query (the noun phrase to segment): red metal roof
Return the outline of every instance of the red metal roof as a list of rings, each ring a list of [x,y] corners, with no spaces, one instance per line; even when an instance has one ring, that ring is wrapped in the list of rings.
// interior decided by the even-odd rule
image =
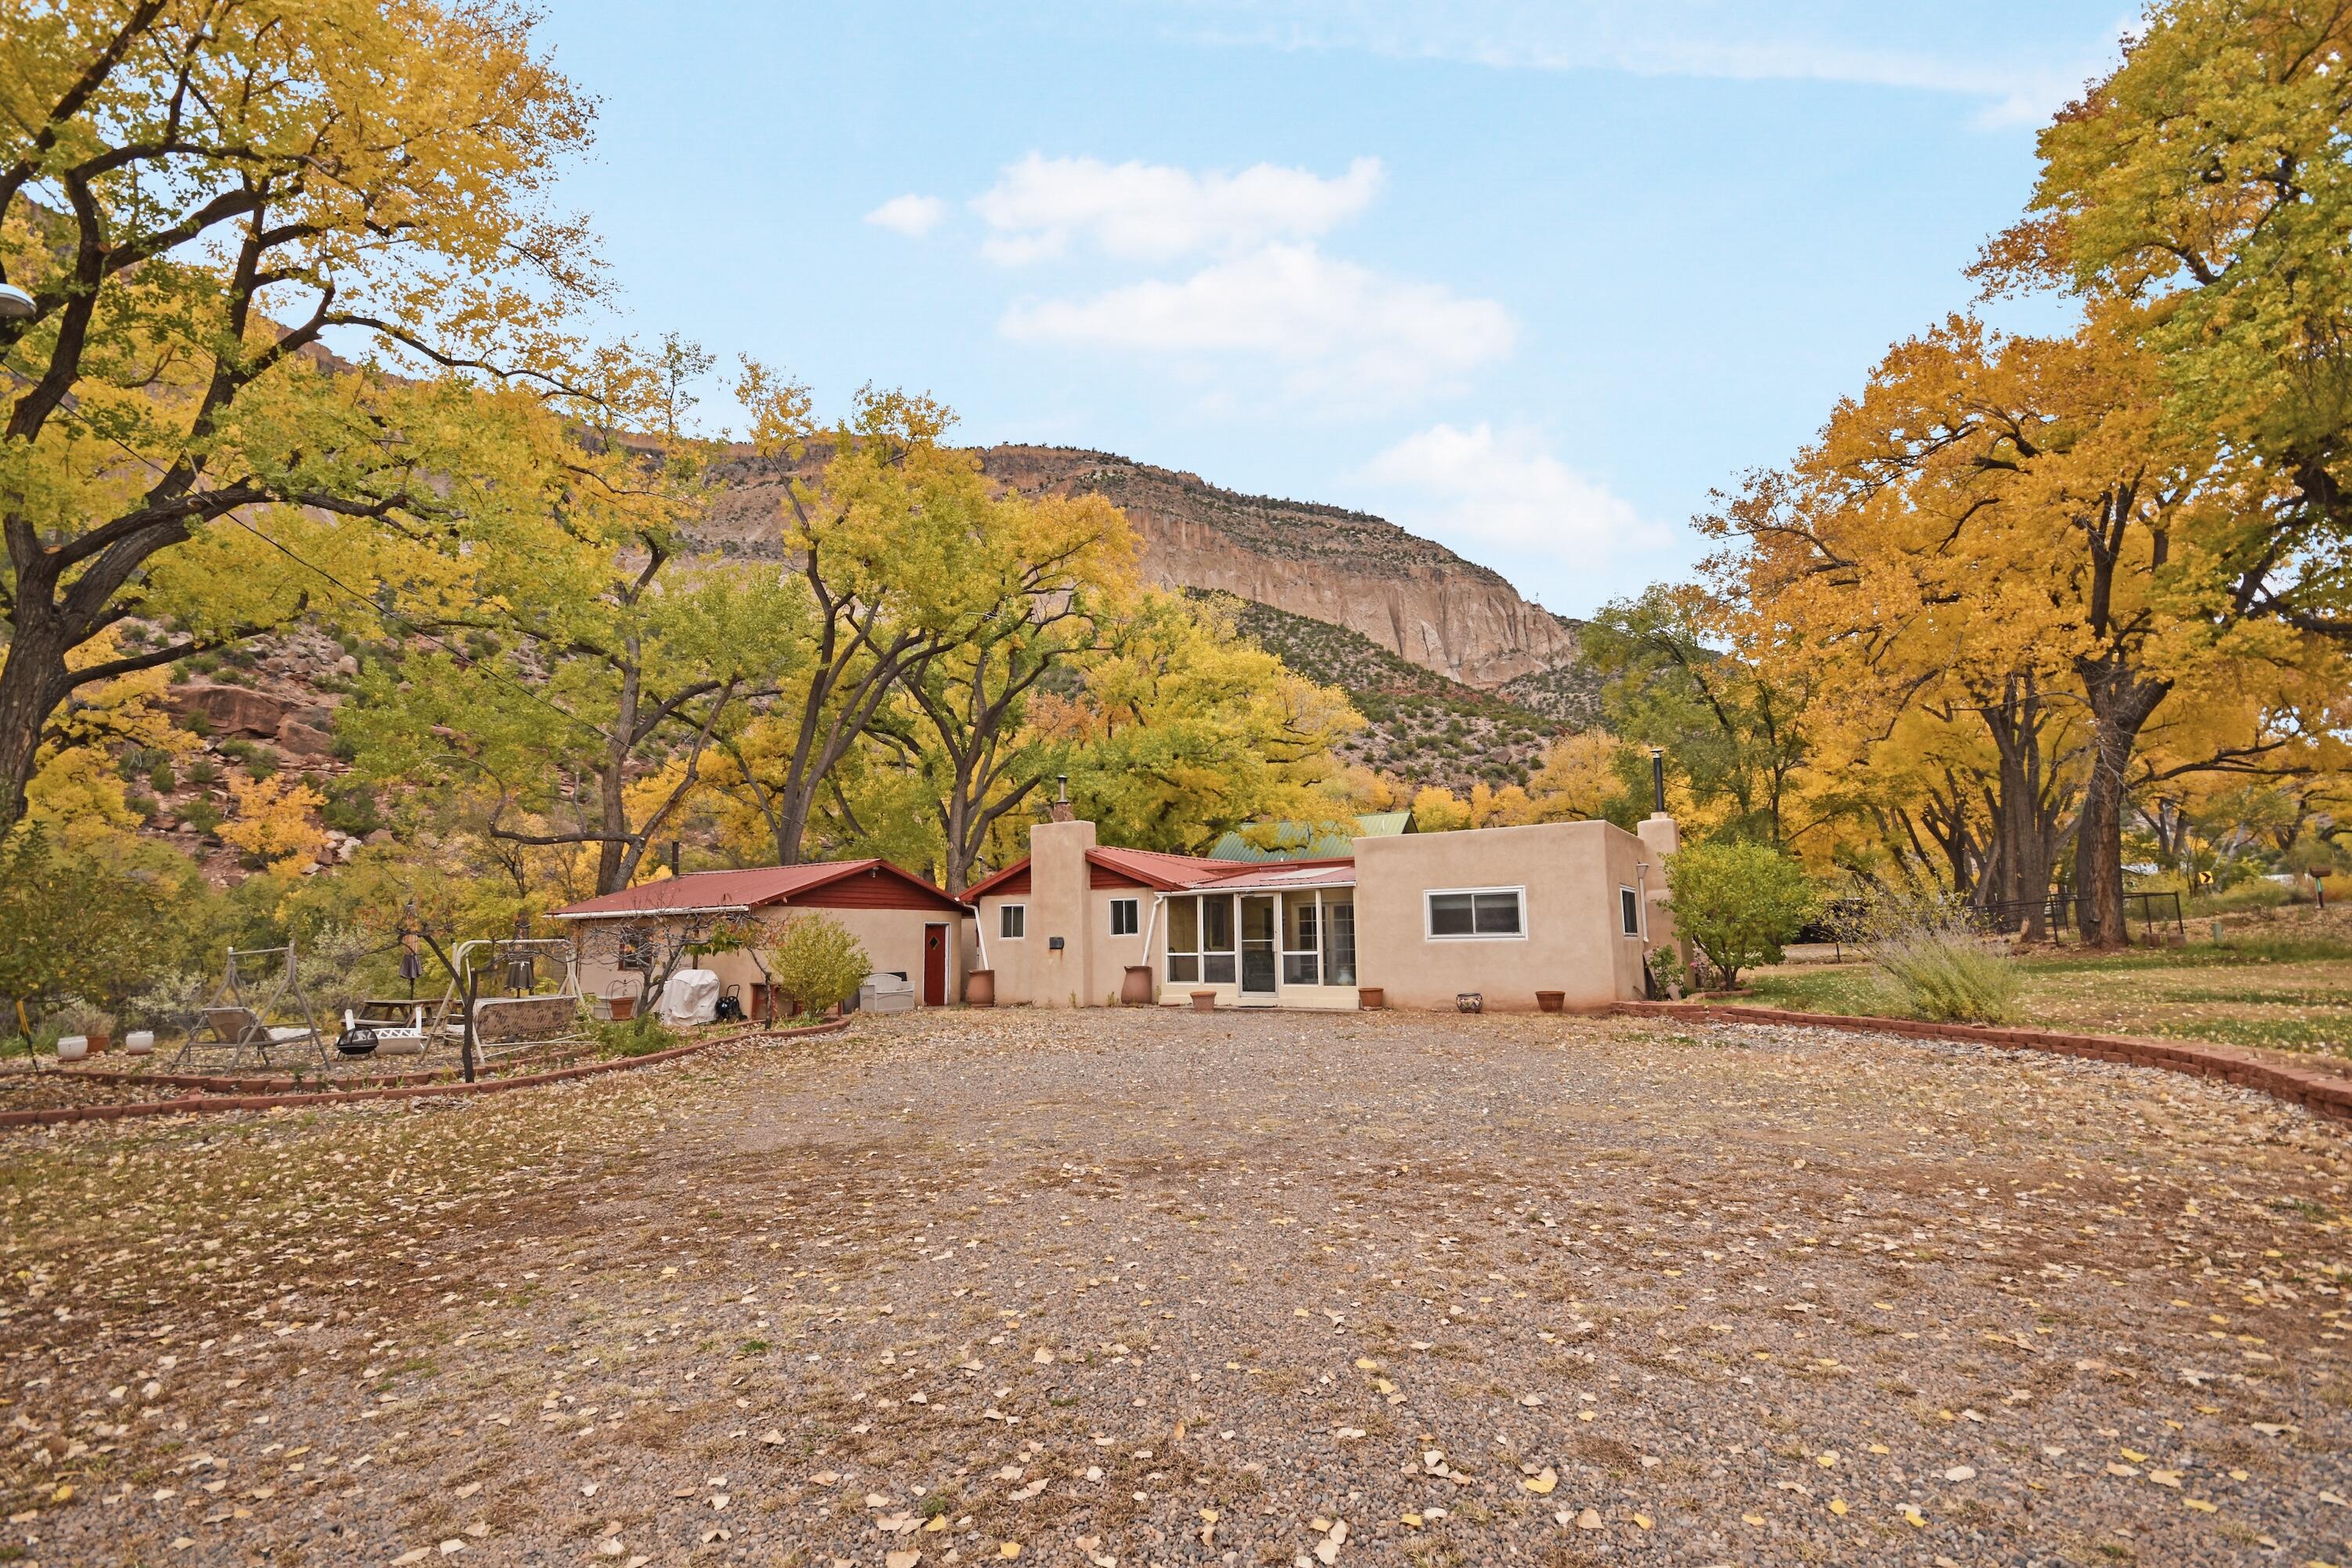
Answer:
[[[751,909],[791,901],[794,897],[869,871],[896,879],[934,898],[946,909],[961,907],[933,884],[886,860],[872,858],[855,860],[691,873],[646,883],[580,902],[553,912],[559,917],[593,918],[647,913],[663,910]]]
[[[1264,876],[1267,868],[1262,864],[1113,847],[1097,847],[1086,852],[1088,863],[1118,871],[1159,891],[1192,890]],[[1028,870],[1030,859],[1024,858],[969,887],[964,897],[970,903]],[[1352,879],[1353,858],[1332,858],[1286,863],[1293,871],[1314,868],[1341,868]]]

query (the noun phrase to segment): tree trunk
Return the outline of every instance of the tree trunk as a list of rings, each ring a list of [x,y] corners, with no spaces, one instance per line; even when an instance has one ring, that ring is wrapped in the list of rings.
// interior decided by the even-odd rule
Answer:
[[[2128,767],[2140,729],[2170,689],[2169,680],[2145,679],[2118,660],[2077,659],[2093,721],[2092,764],[2077,830],[2074,888],[2079,905],[2082,939],[2086,946],[2110,948],[2126,945],[2130,937],[2124,904],[2121,838]]]
[[[63,641],[45,617],[21,616],[6,651],[5,662],[0,662],[0,837],[13,829],[25,815],[27,787],[35,771],[47,723],[70,688]]]
[[[2047,940],[2046,909],[2055,857],[2055,816],[2047,801],[2042,737],[2048,713],[2033,680],[2013,677],[2005,684],[2000,702],[1987,702],[1980,710],[1997,750],[1999,767],[1993,827],[1998,876],[1987,896],[2020,910],[2020,940],[2031,942]]]

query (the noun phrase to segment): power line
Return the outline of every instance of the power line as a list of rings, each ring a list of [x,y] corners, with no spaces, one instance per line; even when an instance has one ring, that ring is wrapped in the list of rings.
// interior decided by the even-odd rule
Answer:
[[[444,641],[437,635],[386,608],[231,511],[227,517],[249,533],[341,592],[344,595],[374,614],[391,630],[420,638],[441,649],[466,669],[477,671],[602,741],[607,738],[602,731],[489,666]]]

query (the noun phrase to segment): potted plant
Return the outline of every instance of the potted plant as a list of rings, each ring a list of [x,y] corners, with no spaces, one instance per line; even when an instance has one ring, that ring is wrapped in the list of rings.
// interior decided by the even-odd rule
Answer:
[[[188,1027],[211,995],[211,983],[204,974],[192,971],[180,971],[160,975],[145,989],[129,998],[124,1006],[124,1022],[135,1026],[125,1036],[125,1049],[133,1056],[152,1054],[158,1032]]]
[[[86,999],[77,996],[68,996],[52,1014],[51,1021],[59,1029],[61,1051],[67,1038],[80,1037],[89,1055],[102,1054],[109,1047],[116,1022],[113,1016]]]

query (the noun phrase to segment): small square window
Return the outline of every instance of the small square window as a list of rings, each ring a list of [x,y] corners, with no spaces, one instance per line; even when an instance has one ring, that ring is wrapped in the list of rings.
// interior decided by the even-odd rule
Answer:
[[[1005,940],[1022,940],[1025,933],[1025,904],[1006,904],[1000,908],[1000,938]]]
[[[1110,934],[1115,937],[1134,935],[1139,932],[1139,900],[1132,898],[1114,900],[1110,901]]]
[[[1622,931],[1625,936],[1637,937],[1642,934],[1638,895],[1634,889],[1621,887],[1620,893]]]

